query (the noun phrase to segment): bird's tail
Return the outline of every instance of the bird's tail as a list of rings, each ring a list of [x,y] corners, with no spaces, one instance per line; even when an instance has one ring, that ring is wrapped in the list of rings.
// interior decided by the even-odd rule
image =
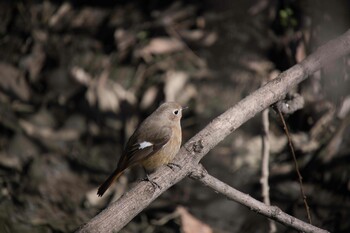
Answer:
[[[97,195],[101,197],[111,185],[123,172],[123,170],[119,171],[121,170],[117,168],[104,182],[98,189]]]

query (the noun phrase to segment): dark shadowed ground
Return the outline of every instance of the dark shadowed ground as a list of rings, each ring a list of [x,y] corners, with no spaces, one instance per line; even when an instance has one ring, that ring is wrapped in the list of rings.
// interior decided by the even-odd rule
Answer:
[[[183,140],[186,141],[215,117],[284,70],[299,62],[321,44],[345,32],[350,26],[349,3],[344,0],[334,2],[323,0],[247,1],[228,1],[1,1],[0,6],[0,232],[72,232],[95,215],[137,182],[144,174],[139,167],[128,172],[100,199],[96,194],[97,188],[115,167],[124,144],[137,125],[162,102],[175,100],[190,107],[183,119]],[[333,64],[329,64],[290,93],[299,93],[305,100],[304,108],[285,116],[290,129],[314,225],[336,232],[350,232],[350,126],[350,60],[348,55]],[[121,232],[182,232],[186,233],[199,232],[268,232],[268,220],[189,179],[185,179],[167,191],[124,228]],[[240,190],[262,201],[260,178],[261,174],[262,128],[260,114],[236,131],[204,158],[203,163],[210,173]],[[306,215],[292,158],[280,119],[271,108],[270,115],[270,194],[272,203],[291,215],[306,221]],[[277,232],[294,232],[280,224]]]

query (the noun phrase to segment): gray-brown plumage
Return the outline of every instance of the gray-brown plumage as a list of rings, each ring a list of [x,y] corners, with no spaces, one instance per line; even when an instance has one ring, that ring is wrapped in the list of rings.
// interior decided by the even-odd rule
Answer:
[[[143,121],[130,138],[127,144],[115,170],[99,188],[97,194],[101,197],[114,181],[122,174],[125,169],[139,164],[143,166],[147,172],[152,172],[160,166],[170,163],[180,148],[182,138],[180,121],[182,116],[182,107],[178,103],[172,102],[166,102],[160,106],[149,116]]]

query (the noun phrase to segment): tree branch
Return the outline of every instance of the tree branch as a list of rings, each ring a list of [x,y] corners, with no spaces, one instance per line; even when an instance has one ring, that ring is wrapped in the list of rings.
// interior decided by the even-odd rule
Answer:
[[[292,216],[285,213],[279,208],[276,206],[267,205],[231,187],[223,182],[219,180],[207,173],[207,172],[200,163],[192,172],[191,177],[198,180],[205,185],[210,187],[215,190],[221,193],[230,199],[239,203],[245,206],[258,213],[276,221],[286,226],[291,227],[297,230],[308,233],[327,233],[328,231],[318,228],[310,224],[304,222]]]
[[[96,216],[78,231],[80,232],[107,232],[118,231],[122,228],[155,199],[170,187],[181,180],[188,175],[194,164],[198,164],[202,157],[204,156],[214,147],[227,136],[244,123],[272,104],[283,98],[288,91],[306,78],[311,74],[322,67],[322,65],[343,55],[347,54],[350,50],[350,29],[346,33],[322,47],[303,61],[282,73],[276,78],[254,92],[216,118],[202,130],[187,142],[180,150],[174,163],[180,164],[181,168],[177,171],[173,171],[165,166],[159,169],[150,177],[163,188],[155,190],[149,182],[142,182],[137,185],[115,202]]]
[[[262,113],[262,123],[263,127],[262,138],[262,149],[261,170],[261,176],[260,181],[262,189],[262,193],[263,201],[267,206],[271,206],[269,191],[270,193],[269,180],[268,182],[269,176],[269,160],[270,156],[269,123],[269,108],[266,108]],[[273,233],[277,232],[277,228],[275,222],[270,219],[269,222],[269,233]]]

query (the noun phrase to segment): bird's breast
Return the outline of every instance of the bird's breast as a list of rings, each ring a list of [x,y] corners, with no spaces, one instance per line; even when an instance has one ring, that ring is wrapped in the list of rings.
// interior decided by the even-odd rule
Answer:
[[[181,129],[175,128],[172,135],[171,139],[157,152],[151,156],[142,161],[142,165],[148,172],[152,172],[156,169],[161,166],[169,163],[172,161],[179,150],[181,145],[181,141],[182,137],[181,133]]]

